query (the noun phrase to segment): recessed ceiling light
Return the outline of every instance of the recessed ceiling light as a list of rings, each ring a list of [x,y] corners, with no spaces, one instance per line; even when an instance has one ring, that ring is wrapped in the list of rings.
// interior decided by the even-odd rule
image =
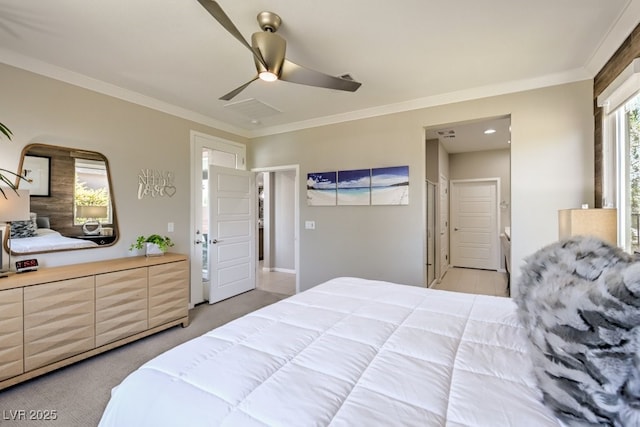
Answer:
[[[484,134],[492,134],[496,132],[496,130],[491,128],[490,128],[486,130],[485,129]]]

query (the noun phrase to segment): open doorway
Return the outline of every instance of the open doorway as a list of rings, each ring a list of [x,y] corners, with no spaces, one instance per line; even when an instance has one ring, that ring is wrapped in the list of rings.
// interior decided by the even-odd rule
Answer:
[[[258,210],[258,231],[257,244],[258,248],[257,281],[256,288],[263,290],[288,295],[296,294],[299,288],[298,280],[299,276],[298,265],[298,165],[256,169],[257,200]]]
[[[501,286],[507,283],[508,268],[510,253],[500,243],[503,234],[509,235],[511,219],[510,209],[511,201],[511,159],[510,154],[511,134],[510,129],[511,119],[509,115],[438,125],[425,129],[426,145],[426,180],[435,184],[435,216],[431,205],[425,211],[436,217],[435,239],[424,238],[429,246],[425,251],[425,270],[427,286],[438,287],[447,272],[459,264],[470,269],[493,270]],[[492,256],[482,257],[476,256],[485,245]],[[463,184],[467,185],[462,193],[456,191],[456,197],[451,197],[452,185],[461,191]],[[481,184],[489,183],[485,192],[474,191]],[[429,271],[429,264],[436,266],[435,278],[433,282],[433,272]],[[428,257],[429,253],[434,253],[437,260]],[[464,203],[464,209],[460,209],[460,203]],[[485,241],[492,244],[481,245]],[[474,263],[466,262],[472,259]],[[424,221],[429,222],[428,216]],[[461,264],[460,259],[466,261]]]
[[[210,200],[211,181],[216,179],[209,176],[212,167],[219,167],[234,171],[245,171],[246,146],[191,130],[191,210],[191,224],[190,275],[190,306],[192,307],[206,300],[211,302],[210,295],[211,287],[220,285],[216,281],[216,270],[219,266],[214,260],[212,248],[213,241],[222,237],[217,234],[212,234],[211,209],[215,209],[215,203]],[[246,287],[251,289],[255,287],[255,275],[244,273],[243,277],[252,277]],[[255,218],[255,212],[250,212],[251,217],[243,219],[249,228]],[[248,260],[245,264],[245,273],[254,264],[254,260]],[[245,183],[253,183],[253,177],[246,171]],[[252,185],[247,190],[246,198],[252,197],[253,189]],[[246,205],[250,203],[248,199]]]

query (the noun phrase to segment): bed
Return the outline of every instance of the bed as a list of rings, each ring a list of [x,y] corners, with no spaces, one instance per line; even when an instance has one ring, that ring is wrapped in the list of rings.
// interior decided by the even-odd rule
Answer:
[[[541,401],[542,396],[532,375],[525,334],[518,321],[515,304],[512,299],[450,292],[355,278],[336,278],[306,291],[246,315],[183,344],[147,362],[114,388],[99,426],[208,426],[217,425],[240,426],[378,425],[429,426],[557,426],[562,424]]]
[[[69,249],[75,249],[90,248],[98,246],[97,243],[87,240],[66,237],[54,230],[47,228],[38,228],[33,236],[27,237],[12,238],[10,242],[12,252],[20,254],[25,253],[34,253],[54,250]]]

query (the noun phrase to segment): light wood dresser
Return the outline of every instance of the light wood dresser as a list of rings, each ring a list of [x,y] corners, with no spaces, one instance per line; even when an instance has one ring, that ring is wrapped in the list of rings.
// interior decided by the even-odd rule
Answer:
[[[10,386],[177,325],[188,326],[189,278],[188,260],[185,255],[168,253],[158,257],[132,257],[41,269],[37,271],[11,275],[0,279],[0,390]]]

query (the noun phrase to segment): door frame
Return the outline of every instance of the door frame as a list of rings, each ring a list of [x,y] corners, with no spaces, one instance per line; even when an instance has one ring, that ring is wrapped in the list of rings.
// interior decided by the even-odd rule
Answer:
[[[204,302],[204,293],[202,281],[202,254],[201,245],[195,243],[200,237],[195,234],[198,226],[198,211],[202,205],[196,206],[196,201],[201,201],[202,186],[202,158],[201,153],[204,146],[220,151],[232,153],[236,155],[236,169],[246,170],[246,146],[242,144],[200,132],[191,130],[190,135],[190,220],[189,228],[190,232],[190,287],[189,308],[193,308],[197,304]],[[204,141],[210,145],[205,145]]]
[[[500,254],[502,250],[500,243],[500,230],[501,218],[500,205],[501,181],[499,177],[487,177],[489,178],[464,179],[450,180],[450,187],[449,212],[451,218],[453,218],[453,211],[452,206],[454,202],[453,197],[454,192],[453,187],[457,185],[464,184],[488,182],[494,184],[495,194],[495,204],[494,208],[495,212],[494,235],[492,237],[495,250],[495,255],[493,261],[493,267],[487,269],[498,271],[500,270]],[[453,245],[450,244],[450,254],[453,253]],[[453,257],[452,255],[450,257],[452,263]]]
[[[425,181],[425,194],[424,198],[426,207],[425,212],[425,279],[426,287],[430,287],[438,281],[438,270],[437,265],[439,258],[437,248],[437,231],[438,227],[437,204],[436,200],[438,199],[437,184],[427,179]],[[429,248],[429,212],[431,211],[433,216],[432,221],[433,221],[432,238],[433,247]],[[429,270],[429,257],[430,251],[431,250],[433,259],[432,268]],[[432,206],[429,206],[429,193],[431,187],[433,195]],[[429,271],[433,269],[433,280],[429,282]]]
[[[294,186],[294,266],[296,277],[295,290],[296,294],[300,292],[300,279],[301,275],[299,258],[300,260],[300,247],[299,243],[300,227],[300,208],[299,204],[300,196],[300,168],[298,163],[289,165],[253,168],[250,170],[255,173],[272,172],[295,171]],[[259,268],[258,249],[258,245],[256,245],[256,264],[255,266],[257,274]],[[258,235],[258,230],[256,229],[256,236]],[[256,222],[256,227],[258,227],[257,220]]]
[[[439,176],[439,181],[436,188],[437,192],[437,202],[436,223],[438,230],[436,246],[439,255],[438,272],[438,280],[442,280],[450,266],[451,253],[450,236],[450,222],[451,212],[450,205],[451,201],[450,194],[450,179],[445,175],[441,173]]]

